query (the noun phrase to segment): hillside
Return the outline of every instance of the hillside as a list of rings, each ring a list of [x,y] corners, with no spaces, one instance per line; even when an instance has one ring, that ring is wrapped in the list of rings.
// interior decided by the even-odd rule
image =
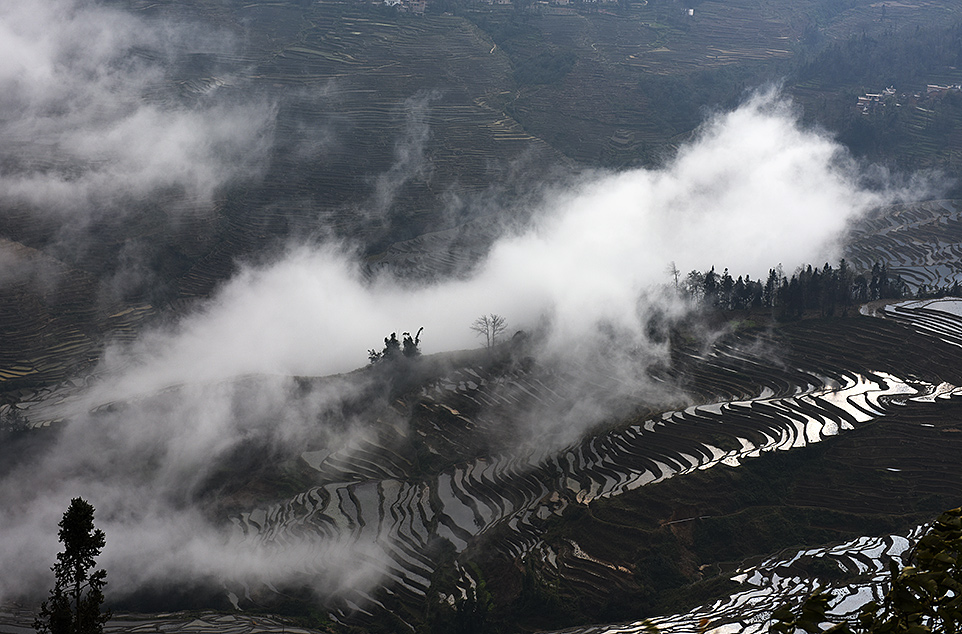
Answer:
[[[0,522],[14,544],[30,546],[2,561],[12,566],[0,595],[30,604],[48,569],[41,530],[70,486],[101,499],[117,612],[107,631],[644,632],[649,617],[669,631],[728,631],[761,623],[770,609],[825,582],[844,598],[877,591],[878,573],[910,533],[941,510],[958,505],[962,367],[960,302],[948,298],[849,309],[776,321],[776,311],[696,309],[670,289],[675,262],[644,275],[615,262],[616,278],[654,281],[626,301],[634,329],[602,319],[577,331],[548,311],[493,348],[423,354],[341,373],[311,372],[316,357],[360,328],[373,344],[386,334],[368,313],[383,313],[413,332],[412,314],[450,315],[451,328],[467,329],[457,309],[474,301],[456,284],[480,278],[487,312],[520,306],[499,296],[524,262],[543,277],[517,295],[568,288],[579,315],[611,299],[602,293],[581,295],[571,271],[544,257],[556,218],[592,187],[617,189],[619,173],[651,184],[669,182],[715,120],[776,81],[793,101],[805,143],[835,135],[856,160],[831,147],[819,155],[855,207],[835,250],[858,273],[882,263],[912,291],[944,292],[961,281],[959,185],[937,176],[919,186],[908,170],[959,171],[962,119],[958,3],[948,0],[674,0],[512,3],[104,0],[91,20],[72,8],[40,25],[64,40],[99,41],[103,47],[68,48],[52,67],[63,94],[29,74],[0,102]],[[664,206],[673,213],[630,226],[640,233],[677,238],[677,252],[693,256],[682,228],[708,219],[687,208],[723,198],[705,166]],[[804,216],[793,220],[798,236],[770,235],[739,220],[710,242],[759,252],[764,242],[802,240],[812,227]],[[261,321],[277,298],[256,283],[273,280],[317,301],[280,306],[272,329]],[[22,634],[27,609],[0,609],[0,633]],[[483,273],[504,263],[487,257],[514,248],[532,259],[507,260],[507,274],[485,283]],[[589,222],[574,226],[571,247],[607,236]],[[347,320],[326,331],[339,306],[357,307]],[[425,342],[462,341],[448,332],[425,331]],[[217,322],[218,311],[241,305],[237,322]],[[720,181],[742,166],[724,152]],[[0,9],[0,28],[26,19]],[[598,262],[624,253],[601,243]],[[584,285],[620,289],[613,279]]]
[[[44,360],[55,356],[63,367],[84,367],[97,355],[102,337],[207,294],[245,259],[276,250],[286,239],[348,238],[378,262],[405,265],[389,251],[430,232],[443,273],[471,264],[443,250],[483,252],[491,234],[477,228],[519,221],[494,211],[514,207],[547,179],[559,179],[574,166],[658,165],[713,109],[733,107],[750,88],[781,78],[808,118],[835,131],[860,155],[913,168],[957,169],[955,98],[912,100],[928,84],[957,84],[949,24],[960,17],[958,5],[947,1],[915,4],[700,2],[691,16],[656,0],[646,4],[577,6],[561,11],[454,4],[447,14],[414,15],[356,3],[249,3],[244,5],[116,2],[150,25],[174,18],[194,20],[231,42],[230,46],[175,43],[173,50],[137,51],[147,63],[159,64],[166,74],[147,87],[146,98],[158,107],[205,108],[238,100],[270,102],[275,113],[262,175],[222,188],[211,206],[170,191],[124,203],[131,211],[74,225],[66,237],[57,218],[23,203],[5,203],[0,222],[4,256],[17,260],[30,248],[56,260],[52,266],[88,280],[72,282],[62,298],[49,287],[5,285],[6,309],[24,315],[40,310],[46,317],[32,320],[36,330],[49,319],[56,334],[25,333],[5,337],[5,375],[35,387],[67,375]],[[909,95],[903,107],[863,115],[855,109],[855,97],[890,85]],[[19,139],[5,154],[14,171],[57,159]],[[918,59],[921,46],[929,63],[924,67],[891,60]]]
[[[955,502],[958,408],[954,398],[960,378],[953,347],[942,341],[958,335],[957,316],[911,310],[883,319],[864,317],[806,322],[772,331],[747,330],[719,340],[706,352],[679,348],[665,377],[704,404],[652,416],[642,411],[615,426],[550,452],[520,443],[509,427],[527,411],[564,410],[570,375],[479,360],[451,369],[400,395],[379,419],[396,421],[331,454],[303,454],[313,470],[308,488],[275,504],[240,514],[244,538],[281,545],[290,530],[362,552],[376,543],[385,587],[369,596],[393,615],[374,610],[369,618],[344,606],[371,605],[370,597],[345,595],[331,606],[344,618],[358,618],[374,630],[396,617],[413,624],[423,621],[430,631],[452,631],[456,612],[437,607],[438,597],[459,596],[507,631],[568,627],[579,622],[634,620],[690,608],[736,589],[727,577],[739,563],[788,548],[811,547],[907,530]],[[808,571],[838,584],[852,578],[842,569]],[[279,599],[266,590],[250,596],[276,609]],[[711,618],[739,618],[730,611]],[[305,569],[304,583],[310,585],[311,569]],[[763,352],[781,350],[774,359]]]
[[[524,344],[507,345],[500,353],[429,357],[402,366],[367,369],[367,395],[343,404],[369,423],[339,446],[313,440],[291,455],[251,437],[207,473],[194,498],[234,524],[236,549],[253,543],[283,560],[285,544],[312,542],[314,553],[300,564],[297,574],[260,585],[226,580],[227,595],[237,608],[286,615],[314,628],[324,624],[307,589],[326,586],[328,558],[359,557],[375,586],[330,590],[324,605],[339,621],[361,624],[367,631],[395,630],[400,620],[426,631],[457,631],[461,611],[504,631],[571,627],[575,624],[635,620],[684,611],[740,589],[730,578],[737,570],[787,549],[824,547],[859,538],[903,533],[957,502],[958,392],[962,376],[955,352],[961,328],[955,300],[880,310],[879,315],[804,321],[775,328],[749,326],[720,337],[706,348],[688,337],[696,323],[678,327],[670,366],[650,370],[684,408],[643,400],[625,405],[633,413],[577,439],[526,436],[525,418],[570,410],[583,395],[577,368],[550,368],[526,359]],[[201,590],[172,593],[157,588],[126,599],[127,609],[230,607],[224,597]],[[858,565],[797,564],[793,574],[840,586],[861,579]],[[706,612],[717,625],[744,616],[737,600],[727,608]],[[42,400],[24,414],[38,425],[45,410]],[[301,391],[320,390],[329,381],[301,379]],[[787,587],[766,600],[771,608],[794,591]],[[7,437],[18,448],[31,441],[29,435]],[[617,392],[616,386],[601,384],[594,395]]]

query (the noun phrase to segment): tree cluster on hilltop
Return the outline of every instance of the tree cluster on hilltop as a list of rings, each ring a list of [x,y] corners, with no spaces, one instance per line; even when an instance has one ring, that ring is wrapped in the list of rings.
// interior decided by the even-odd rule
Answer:
[[[884,263],[876,263],[870,272],[856,274],[843,258],[836,268],[827,263],[821,268],[810,266],[800,267],[790,278],[777,269],[771,269],[765,281],[752,279],[747,275],[734,278],[727,268],[719,275],[713,266],[708,272],[691,271],[681,283],[675,284],[692,302],[723,310],[742,310],[756,308],[771,308],[778,319],[797,319],[806,311],[818,311],[821,316],[832,316],[854,304],[882,299],[898,299],[911,296],[909,289],[900,276],[890,276]],[[956,286],[940,290],[944,295],[961,290]]]
[[[402,333],[402,339],[398,340],[396,331],[389,336],[384,338],[384,348],[380,351],[373,349],[368,349],[369,363],[374,364],[386,361],[393,361],[402,358],[414,358],[420,356],[420,335],[423,330],[422,326],[413,338],[409,332]]]

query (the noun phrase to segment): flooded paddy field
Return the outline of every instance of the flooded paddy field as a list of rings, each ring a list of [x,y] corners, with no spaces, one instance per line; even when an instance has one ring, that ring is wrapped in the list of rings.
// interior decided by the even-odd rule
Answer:
[[[236,627],[254,627],[246,613],[276,606],[294,588],[324,580],[329,561],[354,558],[381,581],[367,589],[341,589],[324,603],[334,621],[372,625],[389,613],[414,622],[426,602],[463,600],[485,583],[501,606],[523,599],[527,574],[574,606],[563,618],[593,622],[627,621],[624,626],[584,627],[570,632],[645,631],[630,616],[651,618],[664,631],[696,632],[706,618],[717,632],[762,626],[771,610],[785,600],[796,600],[822,583],[830,582],[842,612],[878,591],[882,562],[904,551],[907,533],[955,501],[962,479],[955,466],[962,451],[962,371],[951,330],[933,328],[932,318],[954,324],[958,317],[930,305],[924,310],[893,307],[878,316],[805,321],[771,330],[742,330],[719,338],[706,349],[676,348],[671,366],[658,373],[682,407],[637,412],[624,421],[571,441],[527,438],[512,431],[512,421],[530,414],[571,410],[568,387],[576,380],[577,368],[562,370],[474,355],[458,364],[435,366],[404,387],[389,405],[375,405],[362,416],[379,422],[341,445],[308,443],[299,455],[301,490],[282,496],[256,483],[261,469],[245,477],[246,485],[222,489],[223,520],[231,527],[228,545],[241,551],[254,548],[285,563],[288,544],[311,545],[283,582],[223,579],[222,600],[239,612]],[[15,406],[26,427],[59,426],[56,414],[82,387],[69,385],[28,396]]]
[[[638,376],[596,371],[585,358],[564,365],[534,360],[522,335],[494,350],[430,355],[395,372],[377,365],[334,377],[257,374],[196,385],[174,381],[153,393],[96,401],[103,351],[197,309],[244,266],[299,244],[347,244],[367,280],[389,271],[405,282],[457,278],[474,269],[503,231],[527,220],[527,201],[584,165],[636,165],[688,132],[685,111],[648,115],[662,75],[787,60],[797,23],[768,10],[752,29],[741,28],[756,6],[705,2],[685,35],[639,13],[624,21],[603,14],[531,16],[541,35],[507,45],[464,15],[404,15],[344,2],[143,2],[127,2],[148,24],[185,11],[214,34],[202,51],[144,45],[130,55],[148,79],[125,106],[174,115],[200,111],[204,124],[193,129],[248,127],[253,141],[240,147],[214,137],[238,169],[212,187],[173,186],[100,200],[88,221],[64,223],[25,202],[6,206],[0,218],[0,260],[10,274],[0,288],[0,475],[30,471],[62,437],[97,448],[73,466],[78,474],[109,464],[109,477],[136,492],[129,510],[148,530],[185,517],[197,522],[178,532],[205,588],[145,580],[143,592],[123,594],[107,632],[306,632],[356,628],[400,632],[480,606],[493,620],[517,629],[581,632],[644,632],[646,618],[667,632],[761,630],[773,607],[829,582],[841,614],[878,592],[880,563],[899,556],[924,521],[959,502],[962,437],[962,310],[950,300],[890,304],[859,315],[774,324],[769,314],[744,314],[738,323],[686,324],[664,334],[663,357]],[[845,257],[860,271],[882,261],[914,289],[958,283],[962,235],[959,200],[940,200],[886,207],[864,219],[849,236]],[[6,170],[59,174],[72,183],[106,162],[83,167],[49,143],[0,150]],[[531,52],[571,47],[585,54],[555,81],[522,85]],[[0,607],[0,634],[21,634],[31,627],[28,607]],[[332,431],[314,403],[336,392]],[[198,431],[182,421],[210,419],[232,423]],[[89,424],[89,436],[70,431],[72,416]],[[113,588],[138,575],[111,571]],[[239,336],[231,345],[257,347],[259,338]],[[139,615],[164,604],[185,612]],[[294,417],[306,424],[282,439]]]
[[[923,286],[931,290],[948,287],[962,281],[962,267],[959,256],[962,251],[962,224],[960,220],[960,203],[956,200],[938,200],[883,208],[875,211],[871,216],[859,222],[851,233],[845,255],[854,266],[869,271],[876,262],[885,262],[891,275],[899,275],[914,292]]]

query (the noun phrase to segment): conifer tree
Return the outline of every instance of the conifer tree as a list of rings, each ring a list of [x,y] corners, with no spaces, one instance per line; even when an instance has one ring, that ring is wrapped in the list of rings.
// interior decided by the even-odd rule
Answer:
[[[106,584],[106,571],[102,569],[93,571],[96,558],[105,544],[105,536],[102,530],[93,528],[94,507],[80,497],[72,500],[60,523],[59,539],[64,545],[64,550],[57,555],[57,562],[51,569],[55,575],[55,585],[48,600],[42,603],[40,613],[33,625],[39,634],[102,634],[104,625],[110,617],[110,612],[101,613],[101,606],[104,600],[103,589]]]

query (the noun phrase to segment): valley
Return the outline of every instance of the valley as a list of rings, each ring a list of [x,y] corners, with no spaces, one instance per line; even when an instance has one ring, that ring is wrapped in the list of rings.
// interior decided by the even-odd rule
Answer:
[[[765,632],[772,610],[827,585],[842,616],[879,594],[886,568],[941,510],[959,506],[962,405],[962,239],[959,134],[958,2],[840,0],[569,3],[435,1],[421,12],[367,2],[103,0],[90,21],[77,3],[55,0],[68,10],[40,26],[67,43],[54,64],[61,87],[24,70],[0,108],[0,532],[11,546],[0,550],[0,634],[32,632],[33,604],[43,596],[60,501],[67,493],[91,497],[107,533],[108,602],[116,613],[104,632],[421,632]],[[787,316],[771,305],[721,309],[685,296],[678,281],[688,269],[788,277],[824,257],[866,275],[882,264],[913,296],[844,304]],[[364,352],[394,329],[424,327],[424,349],[413,356],[363,366]],[[503,312],[510,327],[497,345],[471,348],[470,319]],[[91,35],[103,45],[96,73],[66,45]],[[856,98],[891,85],[899,89],[863,115]],[[0,24],[14,32],[25,18],[7,9]]]

